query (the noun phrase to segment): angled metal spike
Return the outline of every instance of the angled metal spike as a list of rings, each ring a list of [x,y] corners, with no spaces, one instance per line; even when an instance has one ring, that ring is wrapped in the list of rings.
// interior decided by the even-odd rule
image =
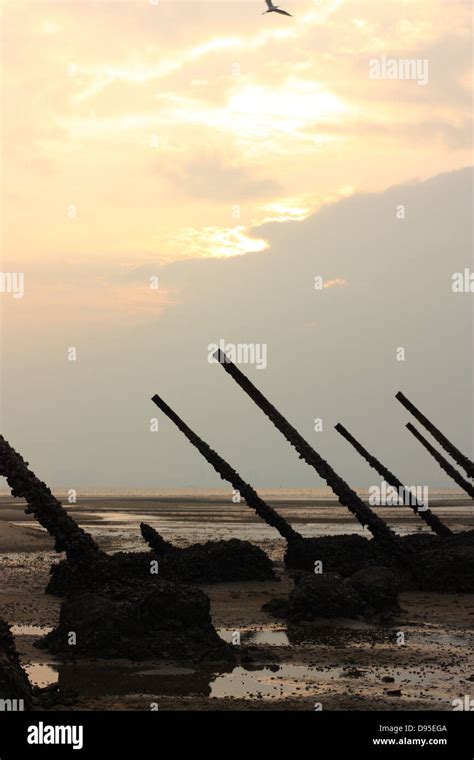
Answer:
[[[448,475],[472,498],[474,498],[474,487],[456,470],[454,466],[449,463],[441,453],[437,451],[415,427],[411,423],[407,423],[406,427],[433,457],[444,471]]]
[[[470,478],[474,478],[474,463],[455,446],[415,405],[407,399],[407,398],[402,392],[398,392],[395,397],[431,434],[435,439],[466,473]]]
[[[301,539],[300,535],[269,505],[261,499],[253,488],[240,477],[238,473],[203,440],[188,427],[184,422],[164,401],[161,397],[155,394],[152,400],[198,450],[219,475],[223,479],[231,483],[239,492],[251,508],[270,525],[275,528],[288,542]]]
[[[403,496],[403,503],[411,507],[415,513],[429,525],[429,526],[437,535],[444,536],[452,535],[452,531],[427,507],[423,503],[418,501],[413,493],[404,486],[400,480],[375,457],[367,451],[340,422],[334,427],[354,448],[383,479],[390,485],[398,490]]]

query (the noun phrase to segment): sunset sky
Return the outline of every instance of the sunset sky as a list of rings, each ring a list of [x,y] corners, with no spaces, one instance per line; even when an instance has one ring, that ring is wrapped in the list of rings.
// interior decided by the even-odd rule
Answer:
[[[166,315],[186,303],[194,269],[180,269],[184,277],[166,275],[170,264],[184,260],[261,256],[272,267],[272,237],[269,230],[299,227],[323,208],[357,195],[421,181],[472,164],[471,2],[418,0],[280,0],[293,17],[262,15],[264,0],[217,1],[57,2],[2,0],[2,271],[25,272],[25,298],[16,300],[3,293],[4,349],[13,366],[5,381],[11,394],[21,388],[26,398],[40,389],[56,408],[57,358],[82,339],[98,345],[94,371],[100,376],[108,349],[126,339],[145,352],[151,350],[146,341],[165,330]],[[383,56],[429,60],[429,83],[369,79],[369,60]],[[17,418],[24,399],[15,398],[16,420],[3,410],[9,431],[35,448],[50,428],[27,403],[23,422]],[[335,261],[330,273],[336,286],[346,282]],[[160,290],[150,290],[148,277],[160,274]],[[64,467],[59,466],[50,475],[61,482]],[[196,308],[198,314],[210,307],[212,296]]]
[[[4,2],[3,46],[4,98],[5,247],[7,255],[45,263],[101,261],[127,267],[148,261],[168,261],[185,257],[233,255],[262,248],[266,241],[250,228],[268,219],[302,218],[329,201],[359,190],[379,190],[401,181],[422,178],[470,163],[470,2],[359,2],[335,0],[288,0],[294,18],[260,14],[263,2],[179,2],[48,2]],[[383,55],[429,59],[430,84],[368,79],[368,59]],[[76,223],[67,218],[69,204],[77,206]]]

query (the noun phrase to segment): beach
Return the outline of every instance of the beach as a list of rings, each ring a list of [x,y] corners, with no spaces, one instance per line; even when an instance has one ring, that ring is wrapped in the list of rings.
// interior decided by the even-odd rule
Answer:
[[[105,660],[62,662],[33,644],[57,623],[61,599],[44,594],[51,564],[61,557],[53,551],[53,541],[31,516],[24,514],[24,503],[5,494],[0,497],[0,542],[2,577],[0,600],[2,615],[12,627],[21,661],[35,686],[57,684],[66,698],[53,709],[102,710],[417,710],[453,710],[453,702],[472,692],[474,679],[474,594],[401,593],[401,612],[394,620],[378,626],[362,620],[332,620],[292,627],[262,611],[262,605],[273,597],[286,595],[293,584],[283,565],[285,542],[243,503],[233,504],[230,493],[189,491],[181,493],[95,493],[81,495],[74,505],[62,500],[69,513],[107,552],[146,550],[138,525],[144,520],[179,547],[212,539],[246,538],[262,548],[275,564],[278,580],[210,584],[199,586],[210,598],[213,624],[223,638],[231,643],[239,633],[239,663],[224,670],[207,666],[175,666],[169,662]],[[261,491],[265,498],[305,536],[365,532],[328,493],[313,491]],[[473,503],[459,492],[439,493],[432,496],[431,507],[454,532],[474,528]],[[378,507],[379,513],[400,535],[427,529],[406,507]]]

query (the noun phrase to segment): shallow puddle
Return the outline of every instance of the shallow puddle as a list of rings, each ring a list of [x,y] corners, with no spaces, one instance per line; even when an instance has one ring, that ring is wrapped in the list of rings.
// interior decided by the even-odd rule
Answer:
[[[171,666],[164,663],[155,663],[131,665],[129,661],[85,661],[65,664],[55,663],[35,663],[24,666],[32,682],[37,686],[44,687],[56,683],[62,692],[72,691],[82,696],[140,695],[169,696],[199,696],[215,698],[256,699],[277,699],[325,693],[331,684],[341,689],[341,682],[357,686],[359,682],[366,690],[370,684],[383,692],[408,686],[435,687],[440,675],[426,668],[415,669],[383,668],[360,668],[335,666],[322,668],[290,663],[270,665],[253,669],[237,666],[226,672]]]
[[[334,679],[339,675],[340,668],[330,668],[322,670],[302,665],[285,664],[272,667],[267,667],[257,670],[247,670],[242,667],[237,667],[230,673],[222,674],[215,678],[211,685],[211,697],[223,698],[227,697],[245,699],[263,698],[268,699],[277,699],[290,696],[301,696],[301,692],[317,691],[318,684],[325,683]]]
[[[233,637],[236,632],[240,633],[240,638],[241,644],[250,644],[266,646],[289,646],[289,641],[286,629],[263,628],[258,630],[246,629],[241,629],[221,628],[216,630],[220,637],[229,643],[233,643]]]
[[[156,663],[136,669],[128,663],[83,661],[79,663],[62,664],[56,663],[34,663],[24,667],[35,686],[44,687],[56,683],[62,692],[73,691],[84,696],[123,695],[134,695],[143,694],[169,696],[184,696],[195,695],[220,698],[231,697],[250,699],[260,696],[268,699],[297,694],[303,691],[317,689],[317,685],[338,678],[341,668],[321,670],[307,666],[290,664],[269,666],[255,670],[248,670],[240,666],[233,668],[231,672],[220,672],[174,667]]]
[[[27,665],[22,665],[33,685],[43,688],[57,682],[58,680],[58,665],[40,663],[34,663]]]
[[[49,626],[25,625],[12,625],[11,628],[12,634],[15,636],[43,636],[50,632],[53,628]]]

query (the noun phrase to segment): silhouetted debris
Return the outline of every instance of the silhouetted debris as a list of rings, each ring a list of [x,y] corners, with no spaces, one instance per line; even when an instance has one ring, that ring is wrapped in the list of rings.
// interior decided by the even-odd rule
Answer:
[[[0,620],[0,710],[10,711],[27,710],[31,708],[32,704],[32,688],[27,675],[21,666],[19,658],[16,650],[14,639],[9,626],[2,618]]]
[[[470,478],[474,478],[474,463],[465,455],[417,408],[402,392],[398,392],[395,396],[400,402],[431,434],[435,439],[450,455],[460,467],[462,467]]]
[[[450,477],[472,498],[474,498],[474,486],[469,483],[456,469],[453,465],[450,464],[446,458],[431,445],[427,440],[411,423],[407,423],[406,427],[433,457],[438,463],[443,471]]]
[[[154,586],[132,591],[125,589],[111,593],[86,593],[62,602],[58,627],[44,637],[37,645],[53,653],[69,657],[90,657],[142,659],[165,659],[179,662],[208,660],[217,661],[233,661],[234,649],[219,637],[211,622],[209,599],[201,590],[159,579]]]
[[[141,523],[141,533],[159,559],[159,572],[162,577],[181,581],[199,583],[211,583],[256,580],[274,580],[275,576],[272,562],[262,550],[249,542],[237,539],[214,541],[209,541],[202,544],[197,543],[184,548],[176,547],[166,541],[149,525]]]
[[[367,451],[349,432],[342,424],[338,423],[335,428],[388,484],[397,490],[403,497],[404,503],[412,508],[413,510],[437,535],[444,536],[452,535],[451,530],[428,508],[423,503],[418,501],[413,493],[403,485],[401,481],[374,456]]]
[[[340,503],[348,508],[350,512],[354,515],[363,527],[367,526],[374,537],[389,555],[396,557],[401,564],[406,566],[416,578],[418,573],[415,559],[408,547],[404,546],[398,537],[375,512],[370,509],[349,486],[333,469],[304,439],[298,432],[265,397],[222,351],[218,350],[214,356],[224,369],[250,397],[272,422],[305,462],[315,469],[318,474],[328,485],[338,497]]]

